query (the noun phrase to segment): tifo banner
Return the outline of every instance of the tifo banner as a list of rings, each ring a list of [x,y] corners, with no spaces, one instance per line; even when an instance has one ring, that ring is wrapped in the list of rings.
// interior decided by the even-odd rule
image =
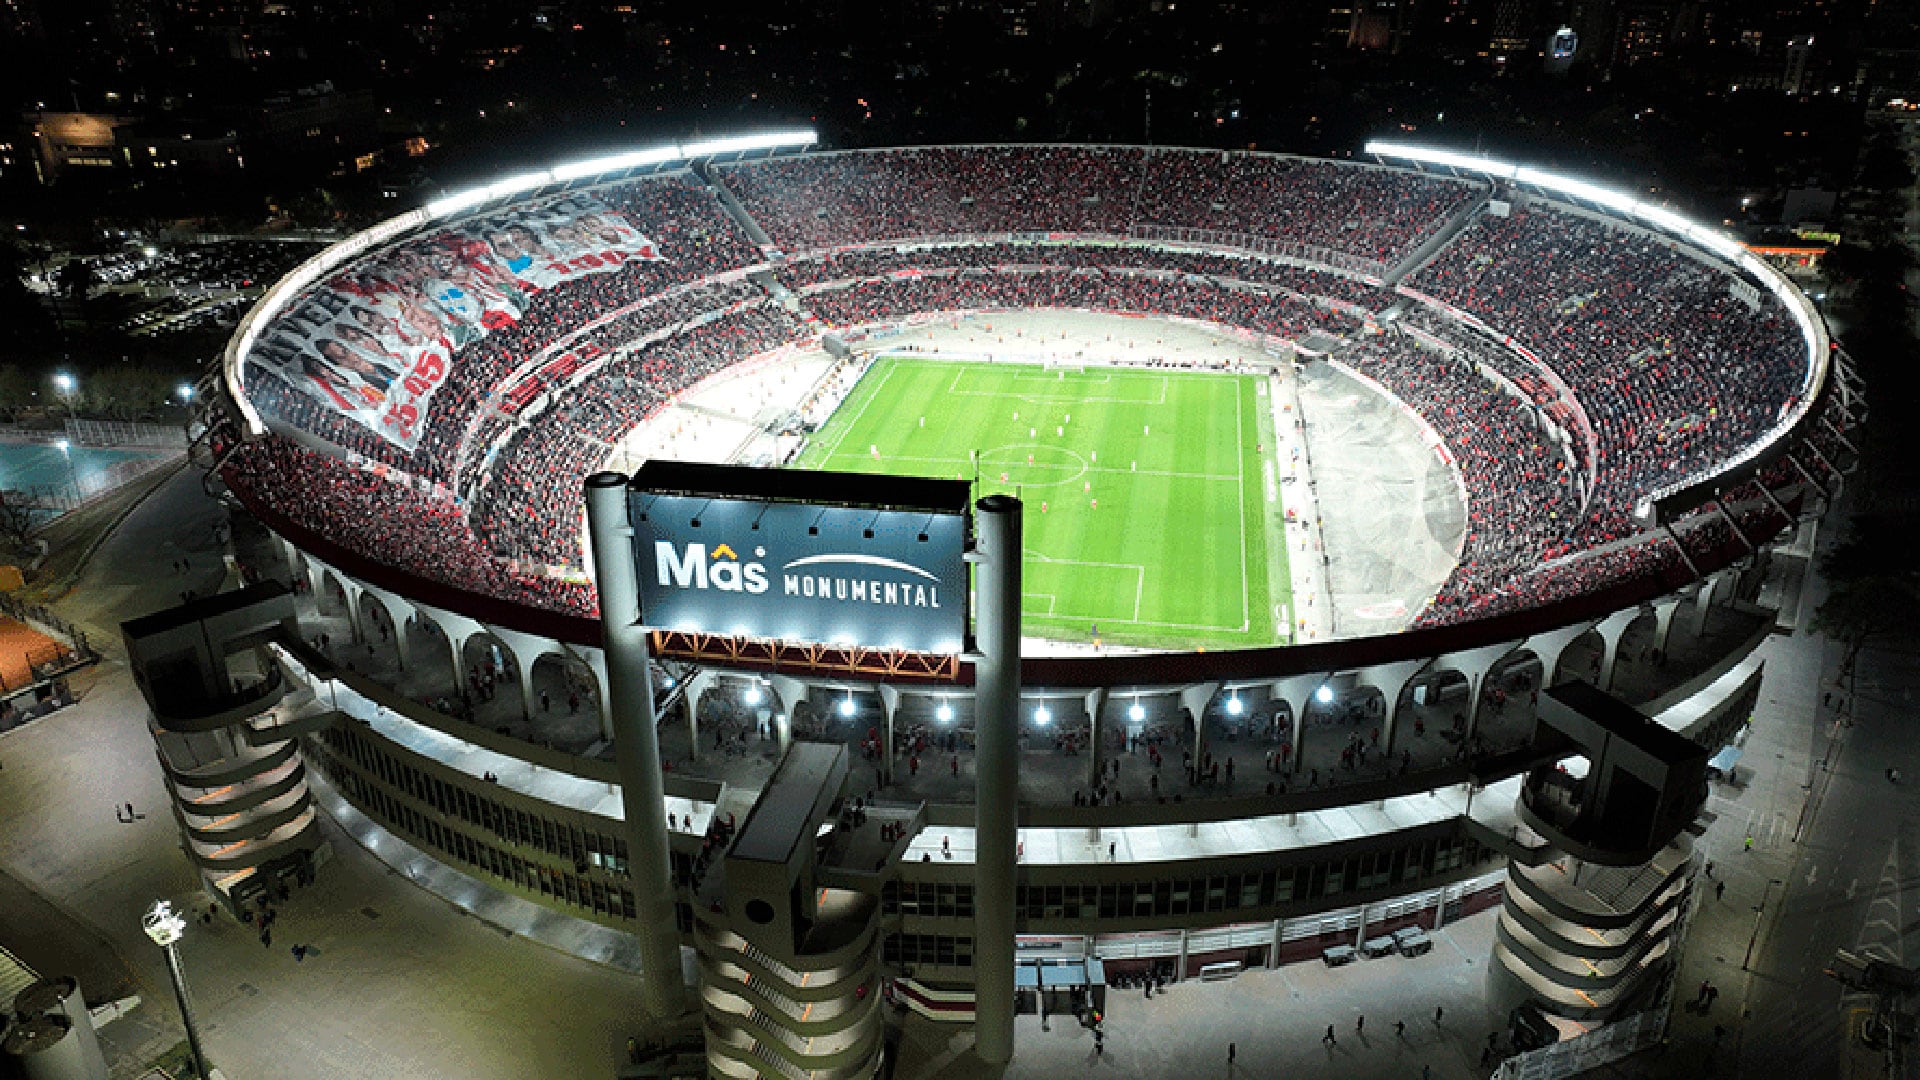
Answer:
[[[458,351],[471,342],[517,323],[534,295],[573,279],[615,271],[630,261],[665,258],[633,222],[594,196],[569,196],[466,221],[351,265],[290,303],[251,351],[248,362],[261,364],[312,397],[408,451],[416,448],[432,396],[449,376]]]

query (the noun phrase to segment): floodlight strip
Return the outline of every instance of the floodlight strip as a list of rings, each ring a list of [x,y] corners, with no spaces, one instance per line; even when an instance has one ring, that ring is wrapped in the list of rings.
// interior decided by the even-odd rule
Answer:
[[[534,190],[551,183],[564,182],[639,167],[727,154],[802,148],[817,143],[817,134],[810,129],[798,130],[704,140],[690,143],[672,144],[583,160],[502,180],[430,202],[425,209],[431,219],[438,220],[485,203]]]
[[[247,433],[257,436],[268,433],[267,423],[245,393],[244,362],[265,324],[273,319],[290,300],[329,273],[372,248],[429,224],[484,204],[533,191],[545,186],[634,168],[726,154],[805,148],[819,141],[810,128],[660,146],[599,157],[505,178],[429,202],[426,206],[386,220],[323,249],[280,279],[251,307],[229,340],[222,356],[222,371]]]
[[[1828,373],[1828,337],[1823,321],[1800,289],[1737,240],[1667,209],[1635,198],[1620,191],[1528,166],[1517,166],[1480,155],[1374,139],[1363,147],[1365,154],[1480,173],[1489,177],[1519,183],[1601,206],[1635,222],[1661,230],[1705,250],[1760,282],[1781,302],[1799,326],[1807,347],[1807,373],[1798,402],[1766,435],[1708,471],[1665,485],[1646,496],[1655,501],[1712,475],[1733,471],[1760,456],[1807,415]]]

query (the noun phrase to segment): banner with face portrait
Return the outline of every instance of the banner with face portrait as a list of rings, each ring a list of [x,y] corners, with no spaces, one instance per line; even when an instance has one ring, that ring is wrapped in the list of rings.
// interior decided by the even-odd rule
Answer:
[[[534,296],[577,278],[616,271],[628,263],[666,258],[635,223],[594,196],[576,194],[465,220],[460,225],[408,240],[401,246],[353,262],[289,303],[258,338],[246,361],[269,368],[303,393],[408,452],[418,446],[434,393],[450,376],[462,347],[517,324]]]

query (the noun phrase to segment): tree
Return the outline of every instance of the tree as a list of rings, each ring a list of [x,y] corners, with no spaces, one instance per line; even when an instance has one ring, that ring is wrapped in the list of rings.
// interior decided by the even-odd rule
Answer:
[[[46,306],[26,287],[27,261],[25,253],[9,239],[0,239],[0,347],[11,353],[45,351],[53,337],[52,321]]]
[[[1843,641],[1847,648],[1843,668],[1849,668],[1868,641],[1911,633],[1920,610],[1920,570],[1911,557],[1911,520],[1894,521],[1862,514],[1852,521],[1852,536],[1821,558],[1820,569],[1829,584],[1829,593],[1815,613],[1812,629]]]
[[[1914,183],[1915,174],[1904,152],[1897,145],[1877,142],[1868,148],[1862,156],[1860,175],[1858,181],[1861,186],[1873,190],[1891,190],[1907,188]]]
[[[56,274],[57,285],[61,291],[84,311],[91,292],[98,283],[97,277],[87,260],[75,258],[66,262]]]
[[[22,493],[8,489],[0,489],[0,556],[20,560],[31,550],[33,532],[38,523],[35,515]]]

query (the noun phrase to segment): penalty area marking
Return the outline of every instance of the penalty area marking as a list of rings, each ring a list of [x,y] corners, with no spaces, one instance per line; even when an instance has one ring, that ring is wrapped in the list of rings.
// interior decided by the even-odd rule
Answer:
[[[1134,599],[1132,617],[1127,619],[1117,615],[1084,615],[1077,613],[1062,613],[1051,609],[1047,614],[1051,617],[1069,619],[1083,618],[1096,622],[1103,618],[1112,621],[1144,625],[1139,618],[1144,590],[1145,568],[1141,564],[1101,562],[1049,557],[1031,549],[1023,549],[1023,558],[1034,563],[1095,568],[1107,570],[1132,570],[1135,576]]]
[[[947,392],[954,395],[999,398],[1015,398],[1033,404],[1066,403],[1103,403],[1148,406],[1162,406],[1167,404],[1167,376],[1137,374],[1137,378],[1125,380],[1130,383],[1150,379],[1157,383],[1157,397],[1153,400],[1143,400],[1138,398],[1089,395],[1085,394],[1059,395],[1030,394],[1016,391],[988,390],[970,390],[961,388],[960,383],[969,372],[963,370],[955,372]]]

